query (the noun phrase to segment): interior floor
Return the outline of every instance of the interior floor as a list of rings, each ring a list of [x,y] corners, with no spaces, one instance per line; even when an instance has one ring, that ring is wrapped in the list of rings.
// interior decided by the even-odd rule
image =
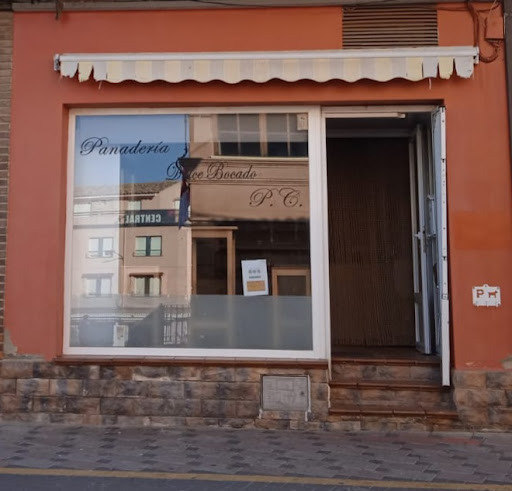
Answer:
[[[374,360],[390,360],[429,361],[439,359],[438,355],[426,355],[420,352],[415,347],[410,347],[396,346],[392,347],[374,346],[369,347],[355,346],[333,346],[332,351],[332,358],[352,358]]]

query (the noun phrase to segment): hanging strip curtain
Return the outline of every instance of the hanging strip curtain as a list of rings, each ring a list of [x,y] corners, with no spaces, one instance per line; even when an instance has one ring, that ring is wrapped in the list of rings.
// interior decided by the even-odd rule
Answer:
[[[295,51],[279,52],[165,53],[111,54],[64,54],[55,56],[55,67],[64,77],[76,77],[82,82],[91,79],[115,83],[131,80],[144,83],[160,80],[171,83],[186,81],[208,82],[216,80],[231,84],[247,81],[261,83],[276,79],[292,82],[303,80],[322,82],[337,80],[351,82],[366,79],[383,82],[398,78],[414,81],[439,77],[447,80],[454,74],[463,78],[471,77],[478,59],[478,47],[434,47],[428,48],[357,50]]]

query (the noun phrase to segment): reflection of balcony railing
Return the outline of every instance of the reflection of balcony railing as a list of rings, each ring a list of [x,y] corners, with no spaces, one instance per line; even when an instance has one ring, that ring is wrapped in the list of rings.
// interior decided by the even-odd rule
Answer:
[[[185,298],[114,296],[104,300],[110,301],[100,302],[95,298],[93,302],[86,302],[83,298],[72,307],[70,328],[72,333],[71,346],[77,346],[106,347],[110,346],[143,347],[183,346],[188,344],[188,326],[190,315],[190,305]]]
[[[137,299],[154,302],[151,307],[147,301],[144,308],[134,306],[110,309],[87,309],[83,304],[71,311],[71,346],[94,347],[107,347],[160,348],[171,347],[205,349],[269,349],[312,350],[312,325],[311,296],[263,296],[247,297],[239,295],[193,295],[189,298],[151,297]]]

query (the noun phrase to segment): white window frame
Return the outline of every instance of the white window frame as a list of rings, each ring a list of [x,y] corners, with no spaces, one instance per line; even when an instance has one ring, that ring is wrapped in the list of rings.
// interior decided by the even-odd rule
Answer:
[[[312,302],[312,350],[203,349],[189,348],[126,348],[119,352],[119,356],[170,357],[189,357],[262,359],[260,358],[297,360],[302,359],[326,360],[330,358],[329,318],[327,226],[327,206],[325,162],[322,161],[322,144],[323,132],[320,106],[241,106],[237,107],[172,108],[92,109],[81,108],[69,111],[68,140],[67,207],[65,261],[64,315],[63,354],[78,355],[115,356],[119,348],[107,347],[71,347],[70,342],[72,246],[75,138],[76,116],[96,115],[185,114],[191,115],[208,114],[222,114],[287,113],[308,114],[308,150],[310,221],[310,255]]]
[[[88,247],[87,258],[112,258],[114,254],[114,236],[95,236],[93,237],[89,237],[88,242]],[[90,249],[91,240],[98,240],[98,248],[96,253]],[[112,244],[112,249],[105,249],[104,245],[105,239],[111,240]]]
[[[131,211],[138,211],[142,209],[142,200],[128,200],[126,207],[126,210]]]
[[[162,235],[137,235],[135,239],[135,243],[134,254],[135,257],[158,257],[162,256]],[[137,239],[141,238],[145,239],[145,243],[144,254],[138,254],[138,251],[142,251],[141,249],[137,249]],[[160,239],[160,249],[152,249],[152,245],[153,239]],[[149,240],[149,254],[147,254],[148,248],[148,238]],[[153,251],[158,251],[158,254],[152,254]]]
[[[263,142],[262,134],[264,126],[262,114],[256,111],[250,116],[255,116],[258,126],[257,132],[248,132],[241,129],[241,127],[239,115],[244,113],[236,113],[236,130],[229,131],[236,134],[236,141],[234,138],[232,142],[237,144],[238,153],[236,154],[222,153],[222,143],[220,135],[224,132],[220,128],[220,123],[221,118],[217,118],[216,124],[217,128],[217,132],[216,136],[217,141],[213,143],[216,148],[218,146],[217,156],[221,157],[230,158],[232,157],[263,158],[265,153]],[[253,141],[249,140],[248,142],[254,143],[258,143],[260,155],[245,155],[242,151],[242,144],[245,143],[243,136],[252,135],[254,133],[258,140]]]
[[[296,111],[285,113],[277,113],[286,116],[286,127],[282,133],[286,136],[283,142],[287,144],[287,156],[275,156],[269,155],[269,126],[267,115],[272,113],[268,112],[262,113],[255,112],[253,115],[258,117],[258,139],[260,154],[252,156],[241,153],[241,146],[243,142],[242,136],[248,134],[240,129],[240,122],[239,117],[236,121],[237,129],[232,132],[236,133],[236,141],[231,142],[237,144],[239,152],[236,154],[223,153],[222,150],[221,132],[219,122],[219,118],[216,118],[216,135],[217,140],[214,144],[214,153],[213,157],[218,158],[241,159],[278,159],[282,158],[293,159],[306,159],[308,156],[292,156],[291,146],[293,141],[292,139],[293,131],[291,127],[290,114],[302,114]],[[236,113],[239,115],[244,113]]]
[[[161,295],[162,279],[160,274],[143,273],[131,274],[132,284],[132,295],[142,297],[152,297]],[[136,287],[137,279],[144,279],[144,293],[136,293]],[[151,294],[151,280],[158,280],[158,294]],[[147,287],[148,292],[146,295],[146,288]]]
[[[92,273],[90,274],[84,274],[82,277],[85,282],[91,281],[95,281],[95,293],[89,294],[87,290],[87,286],[85,286],[84,291],[84,295],[87,297],[97,298],[100,297],[109,297],[112,293],[112,275],[108,274],[96,274]],[[108,293],[102,294],[103,283],[104,280],[108,280]]]

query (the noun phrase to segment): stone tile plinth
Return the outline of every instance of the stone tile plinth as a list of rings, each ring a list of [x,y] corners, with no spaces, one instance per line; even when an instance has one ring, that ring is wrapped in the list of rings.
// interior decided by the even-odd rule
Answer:
[[[202,358],[196,365],[188,361],[182,365],[177,361],[166,363],[116,363],[110,359],[104,364],[100,361],[79,363],[50,362],[22,357],[13,357],[0,360],[0,421],[24,421],[103,425],[186,426],[207,425],[241,427],[282,428],[319,428],[328,418],[328,376],[326,363],[315,363],[305,368],[297,362],[272,366],[272,361],[255,363],[230,361],[224,365],[217,359],[210,364]],[[307,381],[309,406],[307,411],[266,411],[262,405],[262,376],[303,377]]]
[[[456,370],[453,374],[454,399],[460,419],[466,427],[478,429],[512,430],[512,370]]]

